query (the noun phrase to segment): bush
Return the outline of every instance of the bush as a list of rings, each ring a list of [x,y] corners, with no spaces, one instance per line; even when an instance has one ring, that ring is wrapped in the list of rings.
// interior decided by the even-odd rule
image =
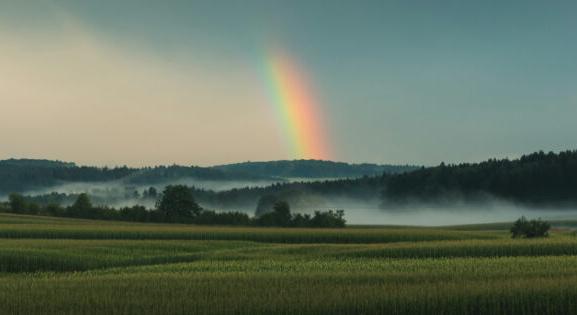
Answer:
[[[24,213],[28,211],[28,204],[23,196],[19,194],[13,193],[9,195],[9,202],[10,208],[13,213]]]
[[[240,212],[217,212],[203,209],[195,202],[190,189],[185,186],[179,185],[177,186],[167,186],[158,203],[158,208],[149,210],[143,206],[137,205],[116,209],[112,207],[93,205],[89,197],[86,193],[79,194],[76,200],[71,206],[63,207],[55,203],[41,206],[17,194],[12,194],[8,203],[0,204],[0,211],[8,211],[18,213],[47,215],[51,216],[106,220],[118,220],[138,222],[164,222],[188,224],[213,225],[221,225],[287,227],[313,227],[332,228],[345,227],[344,210],[315,211],[313,215],[307,214],[292,214],[289,203],[282,201],[276,201],[271,212],[266,213],[251,218],[248,214]]]
[[[298,227],[317,227],[330,228],[345,227],[346,221],[344,218],[344,210],[331,210],[323,212],[321,211],[316,211],[312,217],[308,214],[291,214],[289,204],[284,201],[278,201],[274,206],[273,211],[262,215],[254,219],[255,225],[262,226]]]
[[[290,206],[287,202],[283,201],[277,201],[274,205],[272,212],[266,213],[262,215],[255,219],[255,224],[262,226],[277,226],[286,227],[291,225],[291,221],[292,217],[290,211]]]
[[[264,195],[259,199],[255,213],[255,216],[258,217],[267,213],[271,213],[273,210],[276,203],[279,202],[278,198],[274,195]]]
[[[311,226],[316,227],[324,227],[328,228],[333,227],[345,227],[346,221],[344,218],[344,210],[338,210],[334,211],[330,210],[325,212],[316,211],[311,221]]]
[[[150,221],[150,212],[143,206],[137,205],[133,205],[135,206],[121,208],[118,215],[121,220],[131,221],[144,222]]]
[[[548,222],[540,220],[540,218],[536,220],[534,219],[529,221],[523,216],[513,224],[510,230],[513,238],[525,238],[544,237],[548,237],[548,232],[551,226]]]

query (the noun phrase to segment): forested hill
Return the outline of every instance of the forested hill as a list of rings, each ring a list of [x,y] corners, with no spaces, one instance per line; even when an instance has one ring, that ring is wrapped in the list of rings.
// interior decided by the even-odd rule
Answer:
[[[476,202],[489,200],[493,198],[531,205],[577,206],[577,150],[557,153],[539,152],[523,156],[518,159],[493,159],[480,163],[469,163],[422,168],[409,172],[391,173],[353,178],[352,173],[332,171],[330,167],[341,163],[321,162],[319,168],[312,168],[308,173],[301,170],[289,171],[286,162],[280,161],[278,170],[274,170],[275,163],[252,163],[210,168],[175,166],[136,169],[127,167],[111,168],[80,167],[67,163],[24,160],[21,165],[16,160],[0,161],[0,193],[25,192],[32,189],[47,188],[58,183],[115,181],[131,187],[161,186],[155,184],[171,184],[182,178],[189,178],[207,180],[253,180],[274,175],[280,181],[281,175],[285,177],[314,177],[323,174],[325,178],[341,176],[340,180],[327,180],[314,182],[280,183],[264,187],[251,187],[220,191],[213,191],[199,187],[194,188],[195,197],[201,202],[217,208],[228,208],[237,206],[252,207],[264,196],[273,196],[280,199],[288,199],[303,208],[314,205],[315,200],[333,200],[337,197],[361,200],[381,199],[383,207],[419,204],[447,204],[472,201]],[[314,165],[320,161],[295,162],[291,165]],[[350,178],[344,180],[344,174],[348,174]],[[266,170],[259,172],[259,167]],[[317,169],[325,169],[323,173]]]
[[[37,159],[8,159],[6,160],[0,160],[0,167],[21,167],[44,168],[65,167],[76,167],[75,163],[59,161],[55,160]]]
[[[216,166],[212,167],[215,169],[253,174],[255,175],[286,178],[352,178],[366,176],[380,175],[384,173],[393,174],[408,172],[417,169],[418,167],[406,165],[386,165],[370,164],[366,163],[362,164],[352,164],[339,162],[316,160],[279,160],[281,161],[257,162],[248,162]]]
[[[492,159],[481,163],[450,165],[441,164],[435,167],[421,168],[410,172],[318,181],[284,182],[262,187],[249,187],[218,191],[191,186],[196,199],[204,206],[217,209],[254,208],[260,200],[285,200],[298,208],[309,209],[339,200],[375,201],[385,207],[397,208],[404,205],[412,206],[418,203],[450,205],[465,202],[482,202],[497,199],[534,206],[577,207],[577,151],[565,151],[558,154],[538,152],[512,160],[504,159],[500,160]],[[237,169],[230,170],[214,168],[182,167],[178,166],[137,169],[124,168],[108,169],[62,166],[53,167],[27,166],[19,169],[21,177],[5,177],[7,166],[0,162],[0,183],[7,192],[15,191],[16,184],[39,185],[58,180],[81,179],[85,181],[109,179],[119,179],[128,184],[147,189],[146,184],[165,180],[166,185],[183,175],[205,179],[232,179],[245,173],[234,173]],[[48,195],[38,197],[35,201],[72,201],[76,195]],[[141,190],[142,198],[148,198]],[[98,200],[104,205],[107,200]],[[143,200],[151,203],[155,200]]]
[[[25,159],[10,159],[0,161],[0,195],[5,195],[12,192],[25,192],[35,190],[47,190],[57,185],[72,183],[88,183],[116,181],[127,186],[158,185],[169,184],[182,179],[190,179],[212,181],[282,181],[287,177],[312,178],[323,178],[354,177],[378,174],[385,172],[395,172],[412,169],[408,167],[382,166],[367,164],[361,164],[355,165],[325,161],[294,161],[264,162],[249,164],[245,163],[213,167],[183,166],[174,165],[139,168],[120,167],[110,168],[104,167],[78,166],[73,163],[57,161]]]
[[[161,166],[141,168],[118,167],[112,168],[105,167],[77,166],[73,163],[55,161],[26,159],[22,160],[11,159],[0,161],[0,194],[6,194],[12,192],[24,192],[32,190],[45,189],[61,184],[74,183],[88,183],[118,181],[122,184],[129,185],[142,185],[164,183],[188,178],[202,180],[256,180],[263,179],[262,177],[244,173],[228,172],[210,168],[193,166]]]
[[[523,156],[515,160],[504,159],[500,160],[492,159],[481,163],[450,165],[441,164],[435,167],[421,168],[411,172],[340,180],[278,184],[266,187],[257,187],[218,192],[195,191],[195,195],[204,201],[223,207],[239,204],[255,204],[261,198],[271,196],[289,201],[304,207],[311,200],[322,198],[330,200],[339,197],[351,200],[371,200],[380,198],[383,208],[397,208],[404,205],[427,204],[453,205],[465,202],[486,202],[498,199],[531,206],[577,207],[577,151],[566,151],[559,154],[539,152]]]
[[[61,183],[70,182],[97,182],[114,180],[123,178],[137,171],[126,167],[114,168],[80,167],[72,163],[56,161],[24,159],[19,160],[14,159],[0,161],[0,194],[5,194],[11,192],[22,192],[30,190],[47,188]]]
[[[500,160],[492,159],[485,162],[474,164],[442,165],[435,167],[425,168],[409,173],[395,175],[387,178],[383,195],[384,205],[420,202],[428,203],[435,202],[447,203],[457,200],[479,200],[489,196],[515,202],[533,205],[544,205],[559,206],[568,205],[573,206],[577,205],[577,151],[565,151],[557,154],[540,152],[522,156],[521,158],[513,160],[504,159]]]

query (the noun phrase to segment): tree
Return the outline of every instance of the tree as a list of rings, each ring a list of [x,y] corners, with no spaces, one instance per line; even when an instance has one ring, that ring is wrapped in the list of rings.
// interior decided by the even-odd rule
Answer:
[[[83,218],[87,218],[91,217],[91,212],[93,208],[93,206],[88,195],[85,193],[81,193],[77,198],[73,205],[69,207],[69,211],[72,216]]]
[[[316,227],[334,228],[335,227],[345,227],[346,221],[344,218],[344,210],[338,210],[334,211],[330,210],[325,212],[315,211],[314,215],[310,222],[311,226]]]
[[[263,226],[282,226],[286,227],[291,225],[292,221],[292,217],[290,211],[290,206],[287,202],[283,201],[279,201],[274,204],[273,211],[262,215],[256,219],[255,224]]]
[[[290,206],[288,202],[284,201],[279,201],[274,204],[273,209],[277,223],[280,226],[289,226],[291,223],[291,217]]]
[[[120,219],[124,220],[131,221],[145,222],[149,220],[149,213],[146,209],[145,207],[139,205],[135,205],[131,207],[125,207],[120,209],[119,214]]]
[[[279,201],[277,197],[274,195],[267,194],[260,197],[256,208],[255,215],[256,216],[258,217],[266,213],[273,211],[273,208],[275,204]]]
[[[298,213],[294,215],[293,214],[292,222],[292,226],[295,227],[310,227],[311,221],[311,216],[308,214],[304,214]]]
[[[54,203],[49,203],[45,208],[46,215],[47,214],[53,216],[61,216],[65,215],[64,211],[63,210],[59,205]]]
[[[13,193],[9,195],[9,201],[10,207],[12,212],[17,213],[24,213],[26,212],[28,207],[25,199],[22,195],[14,193]]]
[[[155,188],[151,186],[146,190],[143,191],[142,197],[146,199],[156,199],[157,197],[157,192],[156,188]]]
[[[523,215],[513,225],[510,230],[512,238],[525,238],[544,237],[548,237],[548,232],[551,227],[549,223],[540,219],[528,221]]]
[[[474,164],[465,163],[456,165],[442,164],[436,167],[425,168],[407,173],[392,175],[386,180],[383,187],[382,200],[383,207],[403,205],[410,205],[415,202],[446,204],[461,200],[466,201],[489,201],[494,198],[487,198],[488,195],[532,206],[541,205],[556,205],[573,207],[577,202],[577,151],[566,151],[559,154],[539,152],[524,156],[515,160],[505,159],[501,160],[493,159],[483,162]]]
[[[27,211],[26,213],[29,214],[36,214],[36,215],[40,212],[40,208],[38,204],[36,203],[29,202],[28,204]]]
[[[202,209],[196,202],[189,187],[182,185],[169,185],[164,190],[160,199],[157,203],[158,211],[163,215],[166,220],[173,222],[182,219],[191,218],[197,216],[201,213]]]

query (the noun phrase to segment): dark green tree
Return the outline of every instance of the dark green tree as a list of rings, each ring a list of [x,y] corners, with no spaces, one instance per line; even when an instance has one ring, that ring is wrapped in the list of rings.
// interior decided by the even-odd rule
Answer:
[[[119,211],[119,215],[120,219],[128,221],[130,221],[145,222],[149,220],[149,211],[147,211],[145,207],[137,205],[133,205],[135,206],[121,208]]]
[[[309,224],[314,227],[337,228],[345,227],[346,221],[344,218],[344,210],[338,210],[334,211],[332,210],[322,212],[316,210]]]
[[[285,201],[279,201],[274,204],[272,212],[266,213],[257,218],[255,222],[257,225],[266,226],[279,226],[286,227],[291,226],[292,222],[292,217],[290,211],[290,205]]]
[[[546,237],[548,236],[548,232],[551,227],[549,223],[540,219],[534,220],[528,220],[523,216],[513,224],[510,230],[512,238],[525,238]]]
[[[83,218],[91,218],[92,214],[93,206],[88,195],[86,193],[82,193],[78,195],[78,196],[75,202],[68,208],[68,212],[69,212],[71,216]]]
[[[164,190],[160,199],[157,203],[157,209],[167,221],[175,222],[179,220],[192,218],[199,215],[203,209],[196,203],[191,190],[189,187],[182,185],[169,185]]]
[[[39,214],[40,210],[40,208],[38,204],[34,203],[28,203],[27,214]]]
[[[290,206],[288,202],[284,201],[279,201],[274,204],[273,209],[277,223],[277,225],[282,226],[289,226],[291,223],[291,218]]]
[[[259,200],[256,208],[255,215],[256,216],[258,217],[266,213],[272,212],[275,205],[279,200],[275,195],[268,194],[259,198]]]
[[[146,200],[146,198],[151,199],[155,199],[159,196],[158,195],[156,188],[155,188],[151,186],[146,190],[144,190],[142,195]]]
[[[11,211],[15,213],[23,213],[27,212],[28,205],[25,199],[22,195],[14,193],[13,193],[9,195],[9,202]]]
[[[64,209],[57,204],[53,203],[49,203],[45,208],[46,215],[47,214],[53,216],[61,216],[65,215],[64,210]]]

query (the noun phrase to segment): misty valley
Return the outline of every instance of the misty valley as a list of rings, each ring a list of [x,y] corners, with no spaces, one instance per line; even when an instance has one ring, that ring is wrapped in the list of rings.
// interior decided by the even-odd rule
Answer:
[[[252,216],[271,211],[275,201],[286,201],[294,212],[306,214],[333,209],[343,209],[348,224],[393,225],[447,225],[485,223],[510,221],[522,215],[557,220],[577,218],[577,198],[575,192],[576,152],[568,151],[557,154],[540,152],[527,155],[515,160],[490,160],[476,164],[444,165],[429,167],[378,165],[356,165],[323,161],[307,160],[268,162],[251,162],[205,168],[176,166],[147,168],[142,169],[79,167],[72,163],[42,160],[0,160],[0,174],[13,181],[4,181],[4,186],[21,187],[19,191],[9,191],[4,187],[4,200],[8,201],[8,193],[19,193],[29,202],[40,208],[51,206],[71,206],[80,194],[87,194],[94,205],[118,209],[139,206],[154,210],[165,187],[169,185],[180,185],[188,187],[194,199],[203,208],[219,212],[239,212]]]

